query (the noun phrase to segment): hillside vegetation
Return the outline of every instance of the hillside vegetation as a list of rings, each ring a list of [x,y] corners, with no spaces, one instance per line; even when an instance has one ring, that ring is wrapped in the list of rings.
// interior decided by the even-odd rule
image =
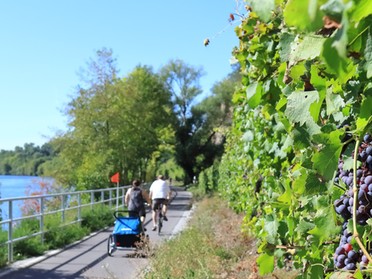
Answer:
[[[351,275],[355,278],[362,278],[372,271],[372,261],[370,249],[372,185],[372,127],[372,59],[372,2],[367,0],[331,0],[313,1],[291,0],[287,1],[253,0],[246,7],[246,13],[233,16],[242,22],[236,31],[240,44],[235,50],[235,57],[241,64],[242,86],[233,96],[234,108],[233,124],[218,171],[214,176],[206,172],[205,189],[218,187],[221,194],[236,211],[245,214],[243,226],[257,241],[258,263],[260,274],[270,273],[277,267],[284,268],[290,259],[293,269],[301,271],[300,278],[344,278]],[[216,175],[220,179],[215,183]]]

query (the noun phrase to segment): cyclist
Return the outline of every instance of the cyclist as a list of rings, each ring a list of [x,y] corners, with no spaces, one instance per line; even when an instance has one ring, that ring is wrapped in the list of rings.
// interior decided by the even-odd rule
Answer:
[[[153,231],[156,231],[157,227],[157,213],[156,215],[157,210],[159,210],[160,205],[163,204],[162,211],[164,221],[168,221],[167,217],[166,217],[168,201],[170,198],[171,191],[170,188],[164,179],[163,175],[158,175],[157,179],[151,184],[150,189],[150,193],[149,195],[152,200],[152,211]]]

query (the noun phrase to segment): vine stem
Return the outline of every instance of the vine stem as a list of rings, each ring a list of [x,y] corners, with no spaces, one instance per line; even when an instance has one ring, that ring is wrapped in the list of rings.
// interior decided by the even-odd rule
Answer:
[[[361,240],[358,233],[356,223],[356,216],[358,200],[357,176],[357,157],[360,143],[360,139],[359,138],[356,140],[354,152],[353,169],[353,201],[354,199],[353,206],[353,219],[352,217],[353,223],[353,236],[363,253],[368,259],[369,262],[372,262],[372,258],[371,256],[366,249]]]

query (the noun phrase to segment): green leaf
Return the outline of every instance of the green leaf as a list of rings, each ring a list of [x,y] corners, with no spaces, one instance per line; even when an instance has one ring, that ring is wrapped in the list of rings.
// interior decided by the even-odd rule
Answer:
[[[327,115],[330,115],[341,110],[341,108],[345,106],[345,103],[343,99],[339,94],[333,93],[332,87],[328,87],[326,91],[326,97],[327,111]]]
[[[315,227],[314,224],[303,220],[300,220],[296,229],[300,235],[306,234],[307,232]]]
[[[320,264],[314,264],[316,265],[311,265],[310,269],[309,267],[308,275],[309,277],[307,278],[316,279],[323,279],[324,277],[324,269],[322,265]]]
[[[293,188],[294,192],[301,195],[302,194],[304,193],[305,189],[306,181],[308,176],[305,168],[302,168],[297,171],[296,170],[296,175],[294,175]]]
[[[305,190],[305,194],[307,195],[311,195],[321,193],[325,191],[326,189],[325,185],[323,184],[315,174],[311,173],[306,176]]]
[[[348,74],[348,66],[347,62],[345,58],[340,56],[334,47],[333,42],[334,44],[335,38],[333,37],[326,40],[323,45],[323,50],[321,56],[329,68],[333,73],[337,74],[343,84],[347,80]]]
[[[285,191],[282,195],[278,197],[278,201],[282,202],[286,204],[290,204],[291,202],[292,194],[293,196],[292,190],[290,186],[286,184],[285,187]]]
[[[355,22],[359,22],[362,19],[372,14],[372,1],[368,0],[362,0],[360,1],[355,1],[356,3],[355,8],[352,13],[351,18],[351,20]]]
[[[297,220],[293,217],[289,215],[286,219],[287,224],[288,228],[288,234],[289,236],[293,236],[293,232],[295,231]]]
[[[289,0],[286,5],[284,11],[284,18],[287,25],[296,27],[300,29],[300,30],[315,31],[321,28],[322,24],[322,20],[323,14],[318,8],[316,1],[310,0],[304,0],[300,1],[296,0]]]
[[[317,91],[295,91],[288,97],[288,101],[286,109],[285,114],[288,118],[288,119],[294,123],[299,123],[301,126],[306,123],[308,128],[308,134],[314,134],[319,132],[319,126],[315,123],[313,118],[310,112],[310,108],[313,103],[319,101],[319,96]]]
[[[315,227],[309,231],[307,232],[310,234],[314,235],[314,242],[319,246],[323,245],[323,242],[339,232],[339,228],[335,225],[334,213],[334,209],[332,205],[327,208],[323,209],[320,215],[322,216],[317,216],[314,220]]]
[[[285,113],[289,120],[295,123],[300,123],[301,126],[311,118],[309,110],[311,103],[318,101],[318,93],[315,91],[306,91],[308,92],[300,91],[295,91],[288,97],[287,106]]]
[[[372,115],[371,117],[372,111],[372,96],[370,95],[364,99],[362,103],[359,117],[356,122],[357,126],[357,130],[362,131],[364,130],[369,123],[371,123],[372,119]]]
[[[346,12],[343,17],[342,23],[342,27],[336,31],[332,45],[336,50],[340,58],[346,58],[347,48],[348,42],[348,38],[347,34],[348,26],[349,25],[347,19],[345,19],[346,15]]]
[[[319,8],[327,15],[338,21],[338,22],[341,21],[343,12],[344,10],[344,5],[342,1],[340,0],[330,0]]]
[[[369,26],[369,31],[367,35],[366,48],[365,46],[364,54],[366,62],[364,66],[365,69],[367,73],[367,78],[371,78],[372,76],[372,28],[370,27]]]
[[[268,215],[265,220],[264,230],[268,233],[267,238],[268,243],[275,244],[276,244],[277,234],[279,226],[279,224],[274,215]]]
[[[338,161],[342,148],[342,144],[340,138],[343,132],[337,130],[327,134],[321,134],[325,141],[325,144],[322,149],[318,152],[313,155],[312,161],[314,164],[314,169],[319,173],[326,179],[328,180],[332,179],[334,172],[338,165]]]
[[[260,275],[268,274],[274,270],[274,255],[262,254],[258,257],[257,262],[258,266],[259,264],[259,271]]]
[[[256,107],[260,104],[262,93],[262,88],[260,83],[256,82],[254,82],[248,86],[246,90],[246,94],[248,101],[248,103],[251,108],[255,108]]]
[[[250,142],[254,140],[254,135],[252,131],[250,130],[249,130],[245,132],[242,137],[242,140],[246,142]]]
[[[275,1],[273,0],[252,0],[251,3],[253,10],[258,16],[259,18],[265,22],[268,22],[271,17],[272,12],[275,8]]]
[[[296,38],[292,44],[292,50],[290,54],[290,62],[291,64],[295,64],[299,61],[317,58],[321,53],[323,46],[324,43],[326,39],[321,36],[309,35],[307,36],[306,36],[302,39]]]
[[[289,61],[291,52],[292,51],[291,46],[292,42],[296,39],[295,35],[288,33],[283,33],[280,39],[279,46],[278,44],[280,58],[282,62],[284,62]]]

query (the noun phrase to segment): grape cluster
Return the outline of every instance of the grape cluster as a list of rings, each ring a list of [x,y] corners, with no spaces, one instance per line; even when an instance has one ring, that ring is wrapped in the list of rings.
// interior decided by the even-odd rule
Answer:
[[[335,252],[334,259],[335,268],[350,270],[355,270],[358,264],[362,268],[368,264],[368,259],[361,250],[353,250],[351,243],[352,233],[347,230],[347,224],[349,219],[352,218],[354,202],[353,191],[353,185],[354,177],[353,170],[344,170],[342,158],[340,159],[336,176],[335,183],[340,184],[342,180],[342,183],[347,186],[347,190],[340,198],[336,200],[334,204],[336,212],[343,217],[344,221],[340,242]],[[358,224],[363,226],[367,224],[367,220],[372,217],[372,136],[368,134],[364,136],[363,141],[359,147],[358,151],[357,158],[361,163],[356,172],[356,183],[358,191],[357,200],[356,220]]]

